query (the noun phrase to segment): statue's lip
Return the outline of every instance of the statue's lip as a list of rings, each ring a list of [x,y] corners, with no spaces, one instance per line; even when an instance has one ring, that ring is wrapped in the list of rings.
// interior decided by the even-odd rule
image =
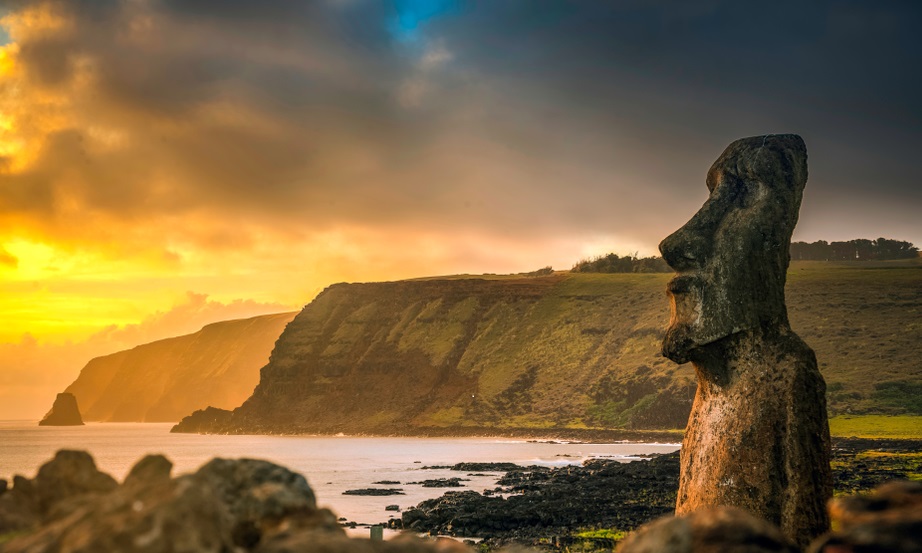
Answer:
[[[688,293],[694,287],[700,284],[700,276],[693,274],[679,274],[667,283],[667,291],[674,295]]]

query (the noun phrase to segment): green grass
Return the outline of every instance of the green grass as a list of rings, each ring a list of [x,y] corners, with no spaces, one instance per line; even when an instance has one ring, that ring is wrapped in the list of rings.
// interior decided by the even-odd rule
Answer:
[[[846,437],[882,438],[922,439],[922,416],[903,415],[899,416],[877,415],[841,415],[830,418],[830,431],[833,436]]]
[[[622,540],[626,537],[627,532],[611,528],[613,529],[600,529],[583,531],[576,534],[576,537],[590,539],[610,539],[618,541]]]

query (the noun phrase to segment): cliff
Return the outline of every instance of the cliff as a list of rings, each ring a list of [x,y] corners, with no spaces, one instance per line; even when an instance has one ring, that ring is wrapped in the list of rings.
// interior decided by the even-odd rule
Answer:
[[[84,425],[79,410],[77,401],[73,394],[67,393],[59,393],[56,397],[55,401],[51,409],[39,423],[39,426],[75,426]]]
[[[676,366],[659,355],[660,343],[669,315],[664,289],[671,274],[564,274],[533,278],[498,277],[434,279],[330,286],[300,312],[280,337],[252,397],[232,413],[215,409],[189,416],[174,431],[253,433],[396,433],[465,432],[463,428],[684,428],[696,388],[691,365]],[[922,331],[912,315],[922,304],[922,270],[914,267],[877,268],[835,267],[827,264],[795,263],[789,275],[788,300],[792,325],[815,350],[830,389],[830,407],[833,412],[913,412],[913,390],[922,384],[918,361]]]
[[[74,395],[83,408],[83,420],[113,422],[173,422],[194,410],[211,405],[226,408],[238,407],[252,392],[259,379],[259,368],[265,364],[275,341],[296,313],[283,313],[211,324],[192,334],[161,340],[109,355],[92,359],[81,371],[78,377],[65,391]]]

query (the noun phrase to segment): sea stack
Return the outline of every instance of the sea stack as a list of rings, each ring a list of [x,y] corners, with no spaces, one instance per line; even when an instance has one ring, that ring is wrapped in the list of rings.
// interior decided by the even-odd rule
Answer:
[[[39,426],[75,426],[84,424],[81,417],[76,399],[74,395],[70,393],[59,393],[51,409],[39,423]]]
[[[824,385],[813,350],[790,328],[784,294],[790,244],[807,178],[807,151],[800,136],[788,134],[745,138],[731,143],[707,173],[708,200],[689,222],[659,244],[664,259],[678,274],[667,286],[673,314],[663,342],[663,354],[677,363],[691,362],[697,374],[698,387],[682,445],[677,515],[715,506],[736,506],[780,526],[787,537],[802,547],[829,528],[825,502],[831,497],[830,444]]]

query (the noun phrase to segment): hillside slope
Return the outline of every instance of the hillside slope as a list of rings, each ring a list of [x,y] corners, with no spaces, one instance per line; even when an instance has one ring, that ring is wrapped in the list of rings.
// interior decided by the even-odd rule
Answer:
[[[91,360],[81,371],[78,377],[65,391],[73,394],[81,408],[84,420],[114,422],[164,422],[177,421],[190,412],[210,405],[229,408],[237,407],[251,394],[259,379],[259,368],[266,364],[275,341],[296,313],[283,313],[209,324],[195,333],[154,342]]]
[[[211,410],[186,419],[176,431],[410,433],[433,427],[550,428],[684,428],[695,388],[693,368],[674,365],[658,353],[669,310],[663,289],[671,274],[571,274],[532,278],[451,278],[363,284],[335,284],[324,291],[294,319],[279,339],[253,396],[232,414]],[[916,267],[879,268],[841,267],[807,263],[793,265],[787,293],[793,327],[814,347],[830,388],[831,412],[918,412],[914,392],[922,383],[922,325],[918,322],[922,299],[922,270]]]

